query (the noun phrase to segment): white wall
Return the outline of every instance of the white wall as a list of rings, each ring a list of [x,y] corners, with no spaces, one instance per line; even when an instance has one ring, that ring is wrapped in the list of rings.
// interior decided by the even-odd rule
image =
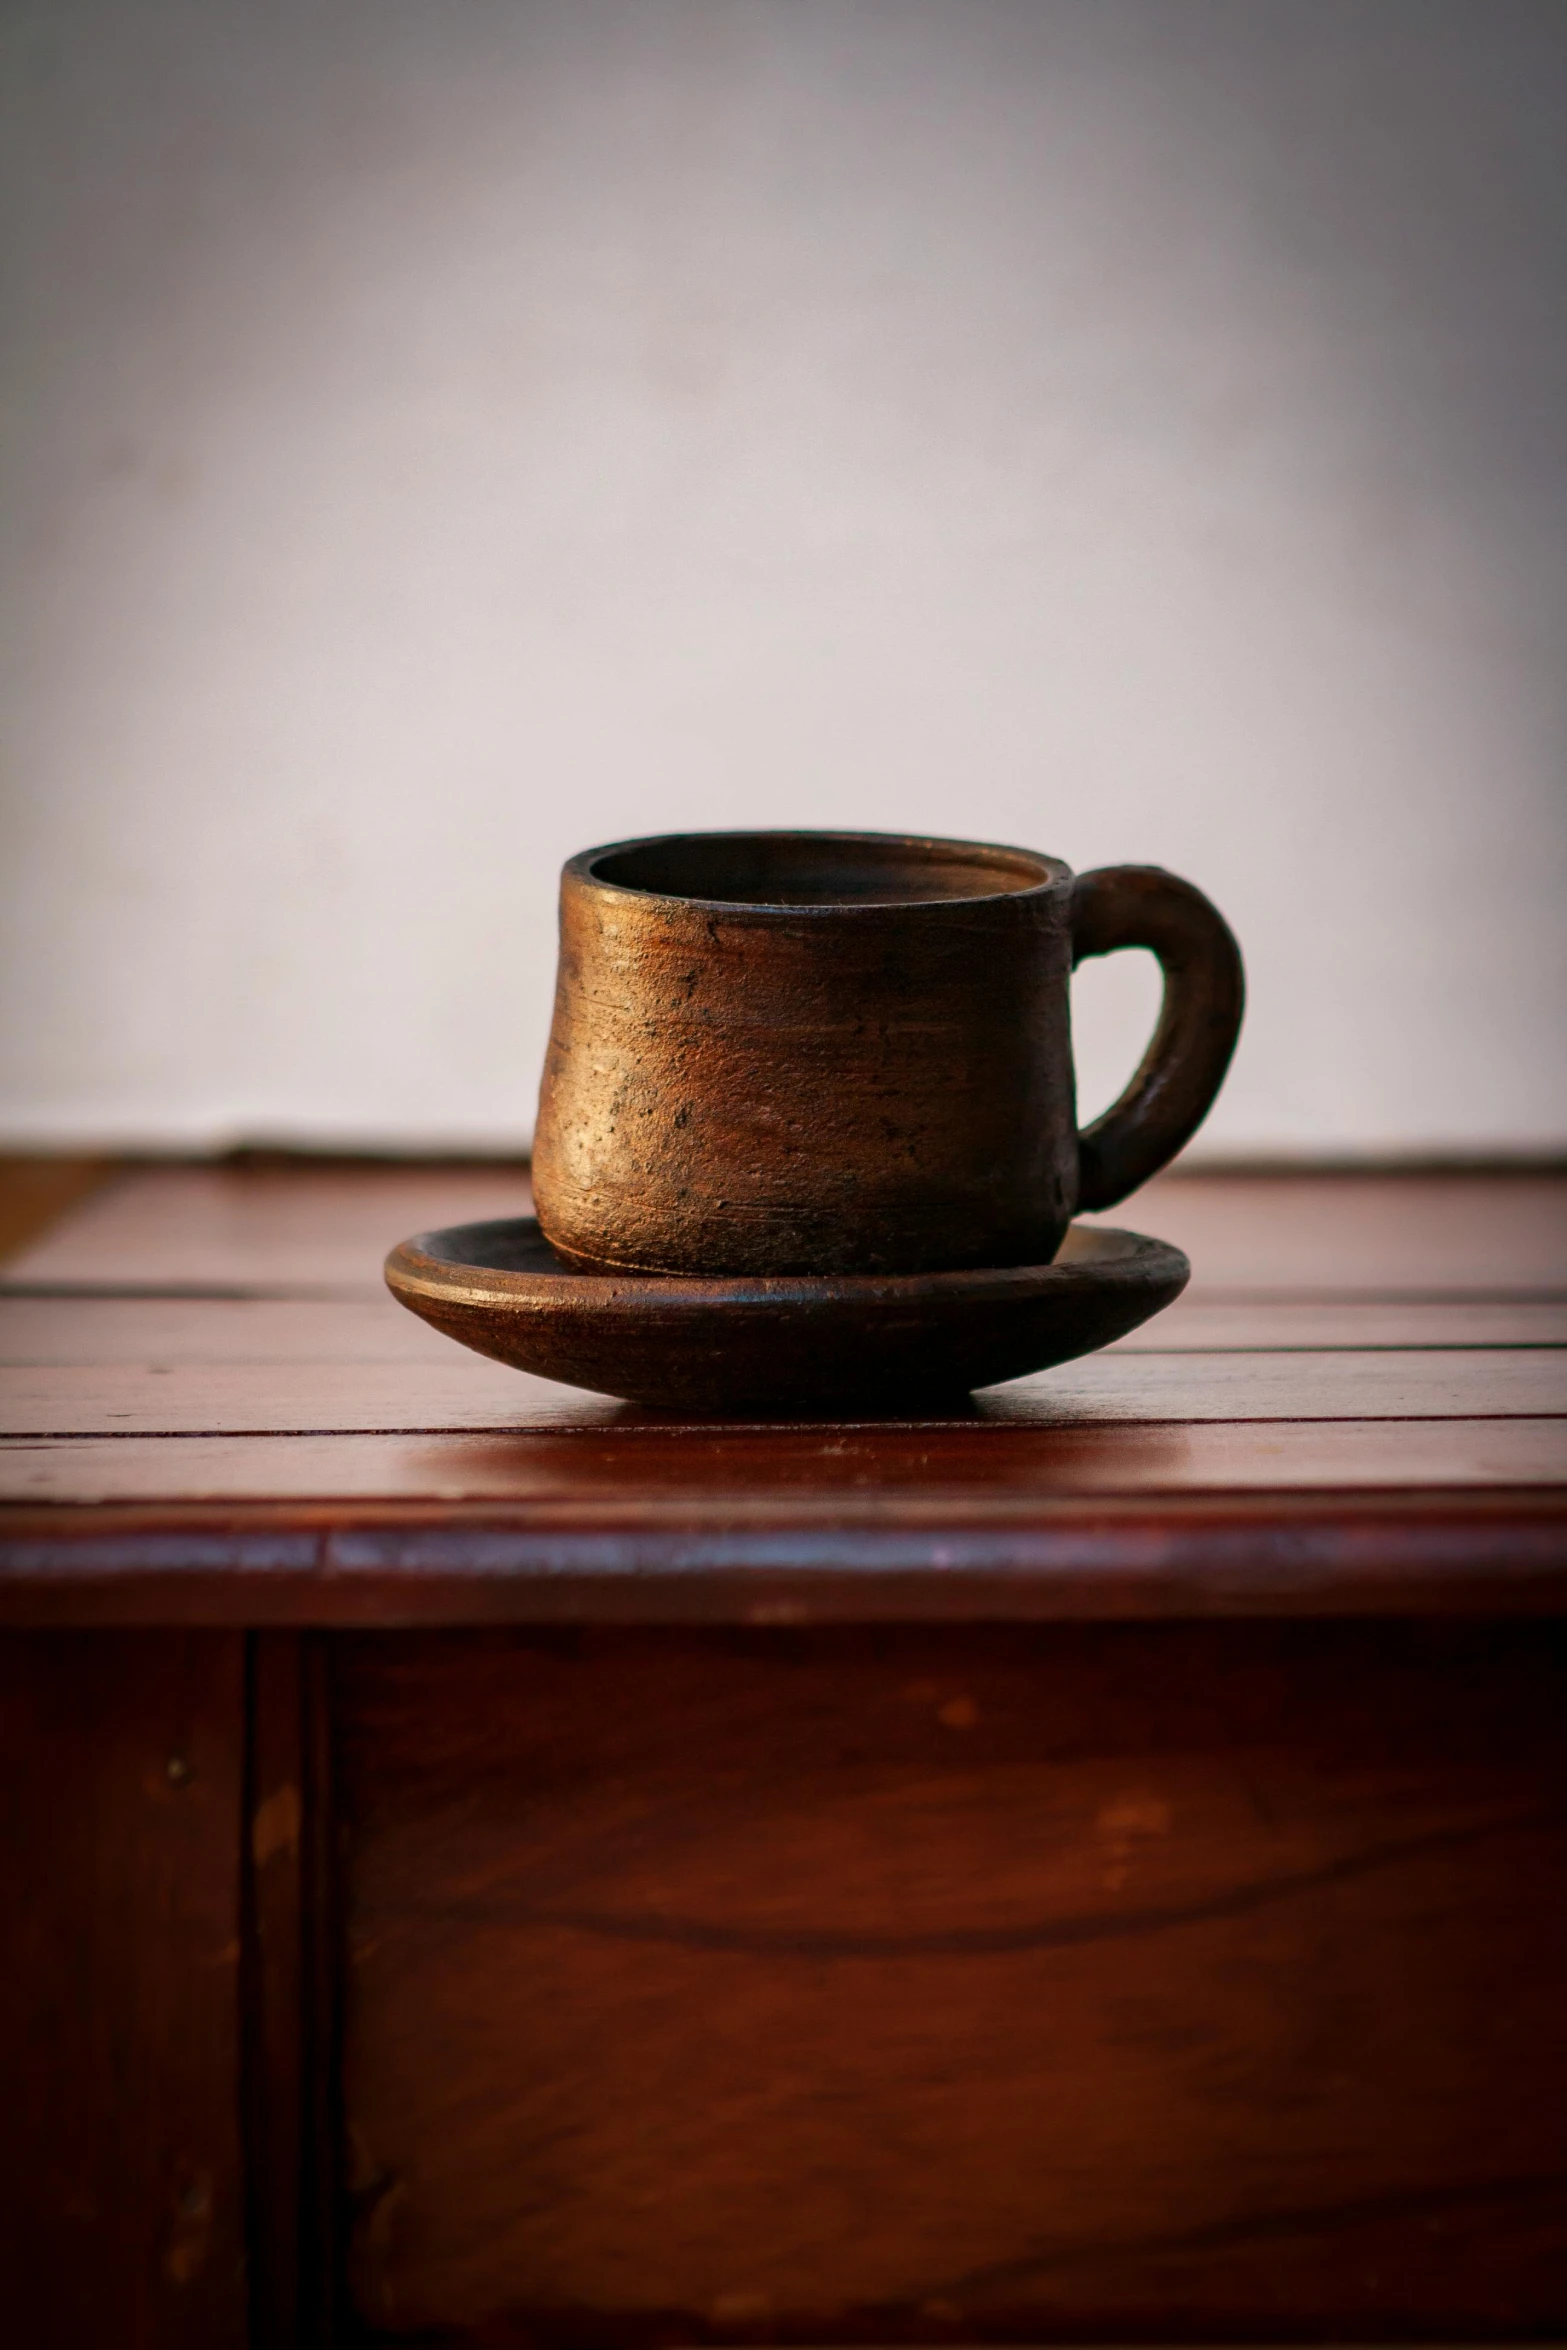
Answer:
[[[549,1004],[555,871],[579,845],[666,827],[783,822],[951,831],[1185,871],[1227,910],[1249,955],[1253,1013],[1208,1149],[1367,1152],[1552,1146],[1567,1140],[1563,759],[1567,714],[1567,325],[1559,269],[1567,170],[1567,12],[1552,0],[43,0],[4,9],[6,334],[0,740],[6,796],[0,1139],[186,1144],[250,1137],[512,1144],[528,1131]],[[1081,1000],[1084,1094],[1097,1107],[1135,1056],[1154,990],[1144,957],[1095,970]]]

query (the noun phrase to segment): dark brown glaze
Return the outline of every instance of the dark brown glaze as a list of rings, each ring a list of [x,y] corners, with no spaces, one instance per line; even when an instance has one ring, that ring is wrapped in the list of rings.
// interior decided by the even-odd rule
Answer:
[[[1190,1273],[1185,1256],[1162,1242],[1108,1228],[1073,1230],[1054,1264],[891,1277],[704,1279],[584,1271],[558,1259],[533,1219],[510,1219],[420,1236],[391,1252],[386,1281],[403,1305],[475,1351],[553,1380],[661,1407],[728,1410],[865,1404],[924,1396],[950,1398],[1086,1354],[1131,1330],[1180,1293]]]
[[[1146,1174],[1185,1139],[1213,1096],[1229,1054],[1214,1051],[1226,1005],[1231,1045],[1239,1018],[1234,941],[1190,885],[1139,875],[1128,899],[1103,875],[1080,886],[1060,861],[1020,849],[883,835],[771,833],[672,836],[584,852],[562,874],[559,982],[535,1139],[534,1188],[541,1225],[561,1253],[581,1263],[644,1271],[728,1275],[906,1273],[1050,1262],[1074,1212],[1080,1187],[1067,992],[1073,955],[1151,943],[1172,972],[1171,1007],[1126,1108],[1131,1131],[1119,1142],[1118,1111],[1097,1129],[1101,1159]],[[1194,1006],[1221,1007],[1194,1025]]]
[[[1114,1105],[1079,1136],[1079,1211],[1097,1211],[1116,1205],[1157,1172],[1190,1140],[1218,1093],[1238,1039],[1244,1008],[1244,973],[1237,941],[1213,905],[1192,885],[1157,868],[1120,867],[1083,874],[1073,888],[1072,923],[1073,963],[1125,948],[1142,947],[1155,953],[1164,974],[1164,996],[1157,1028],[1131,1084]]]

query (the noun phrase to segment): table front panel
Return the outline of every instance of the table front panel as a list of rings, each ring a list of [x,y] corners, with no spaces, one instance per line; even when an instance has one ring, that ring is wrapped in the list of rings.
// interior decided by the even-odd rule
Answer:
[[[349,2262],[353,2300],[377,2334],[549,2342],[1393,2338],[1527,2335],[1567,2320],[1562,2115],[1567,2109],[1567,1659],[1551,1628],[1331,1625],[354,1637],[336,1650],[337,1774],[347,1839],[346,2104],[356,2224]]]

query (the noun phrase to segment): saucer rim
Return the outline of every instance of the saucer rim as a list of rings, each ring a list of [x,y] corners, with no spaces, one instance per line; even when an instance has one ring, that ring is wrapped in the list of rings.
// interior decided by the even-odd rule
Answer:
[[[449,1248],[466,1235],[528,1225],[542,1237],[536,1216],[483,1219],[415,1234],[394,1246],[385,1260],[384,1277],[393,1294],[508,1308],[571,1302],[595,1314],[645,1314],[649,1308],[713,1311],[881,1304],[891,1306],[1019,1297],[1116,1287],[1170,1284],[1172,1300],[1190,1279],[1190,1261],[1176,1245],[1126,1227],[1073,1222],[1067,1235],[1112,1244],[1086,1260],[952,1269],[911,1274],[749,1275],[681,1275],[614,1268],[592,1273],[569,1265],[513,1269],[452,1255]]]

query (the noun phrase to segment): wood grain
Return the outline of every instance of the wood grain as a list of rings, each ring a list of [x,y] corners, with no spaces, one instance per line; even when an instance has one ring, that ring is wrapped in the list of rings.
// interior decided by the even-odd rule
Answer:
[[[0,2132],[0,2293],[8,2339],[30,2345],[116,2344],[127,2350],[211,2350],[246,2340],[242,2166],[238,2107],[242,1643],[235,1633],[63,1633],[0,1639],[0,1851],[4,1868],[5,2126]]]
[[[448,1344],[436,1358],[413,1363],[356,1362],[157,1364],[23,1366],[0,1369],[0,1429],[11,1435],[322,1433],[596,1425],[616,1408],[610,1400],[485,1361]],[[1519,1363],[1556,1359],[1520,1353]]]
[[[338,1433],[598,1427],[614,1408],[607,1400],[449,1347],[441,1357],[417,1363],[55,1365],[0,1368],[0,1431],[10,1435]],[[1353,1421],[1535,1417],[1567,1414],[1567,1349],[1383,1350],[1372,1352],[1202,1353],[1095,1356],[983,1391],[980,1407],[988,1417],[1028,1426],[1190,1422]],[[958,1424],[939,1411],[919,1419],[925,1425]],[[728,1425],[692,1414],[682,1426]]]
[[[171,1364],[453,1363],[451,1342],[383,1295],[377,1298],[149,1297],[7,1294],[0,1288],[0,1365],[136,1365],[148,1369]],[[1567,1346],[1567,1305],[1527,1299],[1504,1302],[1420,1301],[1208,1300],[1188,1292],[1108,1353],[1332,1351]]]
[[[484,2340],[1031,2341],[1454,2337],[1547,2333],[1567,2316],[1561,2114],[1567,2095],[1567,1705],[1560,1635],[1365,1627],[569,1636],[350,1642],[337,1685],[343,1797],[351,1827],[346,2091],[361,2205],[351,2267],[359,2309],[391,2341],[424,2327],[487,2328]]]
[[[1195,1290],[1246,1290],[1274,1295],[1482,1295],[1567,1290],[1567,1181],[1560,1176],[1241,1177],[1172,1173],[1150,1181],[1113,1219],[1171,1240],[1193,1259]],[[249,1169],[230,1165],[128,1171],[5,1268],[12,1282],[273,1289],[346,1289],[377,1295],[381,1260],[392,1243],[417,1231],[529,1210],[526,1180],[520,1167],[406,1168]]]
[[[297,1635],[264,1631],[248,1640],[247,1713],[248,1753],[245,1812],[246,1860],[245,2104],[252,2333],[259,2350],[298,2341],[303,2316],[304,2166],[308,1991],[306,1954],[308,1879],[304,1864],[307,1751],[302,1643]]]
[[[6,1267],[10,1282],[116,1287],[356,1291],[367,1296],[381,1295],[380,1267],[388,1248],[405,1234],[445,1222],[527,1212],[530,1198],[521,1164],[432,1169],[415,1166],[285,1166],[181,1166],[128,1170]]]
[[[446,1363],[452,1359],[451,1342],[401,1308],[385,1291],[375,1297],[316,1298],[110,1297],[91,1295],[19,1295],[0,1292],[0,1363],[15,1366],[54,1364],[155,1366],[172,1364]],[[1567,1343],[1567,1307],[1472,1308],[1486,1316],[1511,1314],[1522,1319],[1475,1326],[1503,1330],[1502,1343],[1527,1342],[1535,1332],[1554,1340],[1554,1327],[1537,1317],[1560,1314]]]
[[[525,1381],[454,1350],[384,1297],[379,1257],[403,1232],[525,1206],[519,1170],[237,1167],[131,1172],[65,1218],[0,1284],[0,1348],[16,1418],[84,1433],[0,1439],[0,1621],[57,1630],[0,1641],[10,2002],[0,2180],[0,2301],[31,2343],[326,2343],[345,2238],[373,2339],[612,2350],[709,2341],[1536,2339],[1567,2330],[1561,2160],[1567,1435],[1560,1399],[1567,1272],[1562,1181],[1160,1178],[1130,1218],[1194,1253],[1195,1290],[1128,1347],[924,1422],[683,1423]],[[350,2228],[339,2198],[337,1852],[352,1905]]]
[[[0,1266],[37,1240],[64,1212],[78,1203],[105,1180],[113,1163],[101,1156],[87,1154],[46,1156],[0,1153]]]
[[[1192,1258],[1195,1288],[1282,1294],[1436,1294],[1441,1296],[1567,1289],[1567,1181],[1560,1175],[1329,1175],[1227,1176],[1194,1172],[1156,1176],[1114,1218],[1173,1242]]]
[[[1501,1302],[1407,1299],[1389,1302],[1367,1298],[1322,1302],[1314,1299],[1218,1298],[1201,1291],[1188,1291],[1153,1321],[1114,1345],[1112,1352],[1335,1350],[1567,1345],[1567,1305],[1522,1299]]]
[[[0,1443],[0,1502],[94,1508],[111,1503],[368,1501],[557,1505],[585,1527],[620,1522],[744,1525],[759,1512],[777,1523],[774,1497],[784,1495],[800,1522],[887,1522],[954,1493],[977,1512],[997,1496],[1014,1506],[1072,1496],[1172,1496],[1227,1492],[1278,1495],[1281,1522],[1291,1493],[1563,1486],[1567,1481],[1567,1431],[1559,1418],[1473,1420],[1071,1427],[986,1423],[959,1429],[650,1430],[607,1421],[601,1433],[237,1436],[6,1439]]]
[[[317,1642],[296,1632],[262,1631],[247,1641],[245,2109],[252,2350],[324,2350],[335,2338],[338,2256],[336,2030],[338,1957],[331,1853],[335,1843],[324,1656]]]
[[[827,1497],[802,1508],[786,1496],[707,1508],[690,1496],[586,1504],[408,1502],[113,1506],[8,1512],[0,1542],[0,1620],[17,1624],[367,1626],[611,1623],[775,1624],[1468,1616],[1567,1615],[1567,1519],[1559,1489],[1476,1490],[1102,1496],[935,1493],[899,1510]]]

